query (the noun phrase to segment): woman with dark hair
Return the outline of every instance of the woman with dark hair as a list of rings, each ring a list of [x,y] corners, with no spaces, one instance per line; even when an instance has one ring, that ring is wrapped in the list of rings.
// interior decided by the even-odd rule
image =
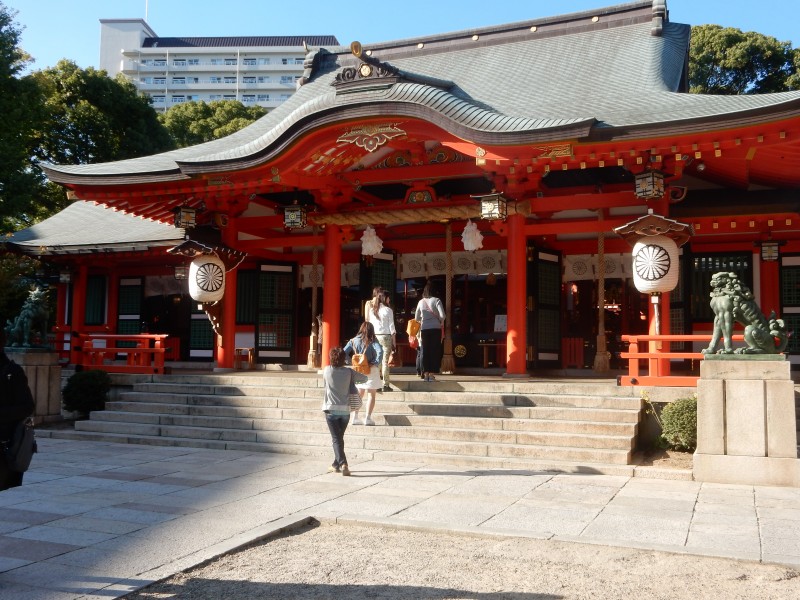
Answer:
[[[345,353],[341,347],[335,347],[330,349],[329,358],[330,363],[323,371],[324,393],[322,409],[325,414],[327,424],[331,434],[334,453],[334,461],[327,472],[341,472],[343,476],[349,476],[350,472],[344,450],[344,436],[349,420],[350,412],[348,400],[350,389],[353,384],[366,381],[368,377],[345,366]]]
[[[375,309],[379,307],[382,302],[384,291],[382,287],[377,286],[372,289],[372,297],[365,302],[364,311],[364,321],[370,321],[370,315]]]
[[[377,390],[381,388],[381,382],[379,365],[382,363],[383,349],[376,339],[373,324],[364,321],[355,337],[348,341],[343,350],[349,361],[355,353],[365,354],[370,367],[370,371],[367,381],[356,385],[362,398],[366,398],[366,415],[363,424],[371,426],[375,425],[371,416],[374,409]],[[355,411],[353,425],[361,424],[358,419],[358,411]]]
[[[429,280],[424,287],[421,299],[417,305],[415,312],[415,319],[421,323],[420,327],[422,363],[422,378],[426,381],[435,381],[434,373],[439,373],[443,351],[443,325],[445,318],[445,313],[443,305],[440,299],[432,295],[432,284]]]

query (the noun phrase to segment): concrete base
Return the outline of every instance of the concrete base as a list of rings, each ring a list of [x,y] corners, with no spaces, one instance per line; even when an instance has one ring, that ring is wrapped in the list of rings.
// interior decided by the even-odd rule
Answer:
[[[740,456],[727,456],[702,454],[695,452],[693,459],[693,474],[694,480],[699,481],[733,484],[800,487],[800,459]]]
[[[61,420],[61,367],[58,363],[58,354],[47,349],[23,348],[4,348],[9,358],[21,366],[26,374],[31,391],[35,400],[34,423],[40,423]]]
[[[718,359],[701,362],[701,377],[698,383],[698,437],[693,470],[695,480],[734,484],[800,486],[800,463],[798,459],[794,386],[790,373],[790,363],[782,356],[775,356],[768,360],[742,360],[740,356],[730,360]]]

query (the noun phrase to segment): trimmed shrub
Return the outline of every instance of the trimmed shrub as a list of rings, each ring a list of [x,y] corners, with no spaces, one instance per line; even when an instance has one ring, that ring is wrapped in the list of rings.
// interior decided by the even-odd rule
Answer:
[[[104,410],[111,386],[111,379],[106,371],[98,370],[78,371],[70,376],[62,392],[63,407],[67,410],[77,412],[87,417],[90,411]]]
[[[662,437],[670,447],[679,450],[695,451],[697,441],[697,396],[692,397],[679,399],[665,406],[661,412],[660,417],[662,428]]]

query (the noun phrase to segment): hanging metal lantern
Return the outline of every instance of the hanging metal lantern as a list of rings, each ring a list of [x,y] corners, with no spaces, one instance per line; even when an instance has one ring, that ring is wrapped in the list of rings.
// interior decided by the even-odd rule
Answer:
[[[659,293],[672,291],[678,285],[679,275],[679,259],[677,243],[669,237],[658,235],[642,237],[634,246],[632,251],[633,273],[634,284],[641,293]]]
[[[189,278],[189,294],[195,301],[203,303],[212,303],[222,299],[225,289],[225,267],[223,262],[216,254],[206,254],[196,258],[190,263]]]

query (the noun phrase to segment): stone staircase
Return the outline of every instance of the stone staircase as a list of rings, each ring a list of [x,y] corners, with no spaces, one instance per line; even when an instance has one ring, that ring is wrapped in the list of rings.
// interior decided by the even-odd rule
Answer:
[[[374,427],[349,425],[346,434],[346,451],[351,462],[366,459],[448,465],[473,468],[510,468],[632,475],[631,459],[643,403],[633,388],[619,388],[611,381],[594,382],[490,378],[443,378],[430,384],[411,376],[394,376],[395,392],[378,394]],[[320,410],[322,397],[321,378],[314,372],[271,374],[185,374],[126,377],[130,386],[105,405],[107,410],[92,413],[89,420],[75,422],[75,430],[50,430],[48,436],[115,442],[299,454],[326,458],[332,455],[330,436]]]

